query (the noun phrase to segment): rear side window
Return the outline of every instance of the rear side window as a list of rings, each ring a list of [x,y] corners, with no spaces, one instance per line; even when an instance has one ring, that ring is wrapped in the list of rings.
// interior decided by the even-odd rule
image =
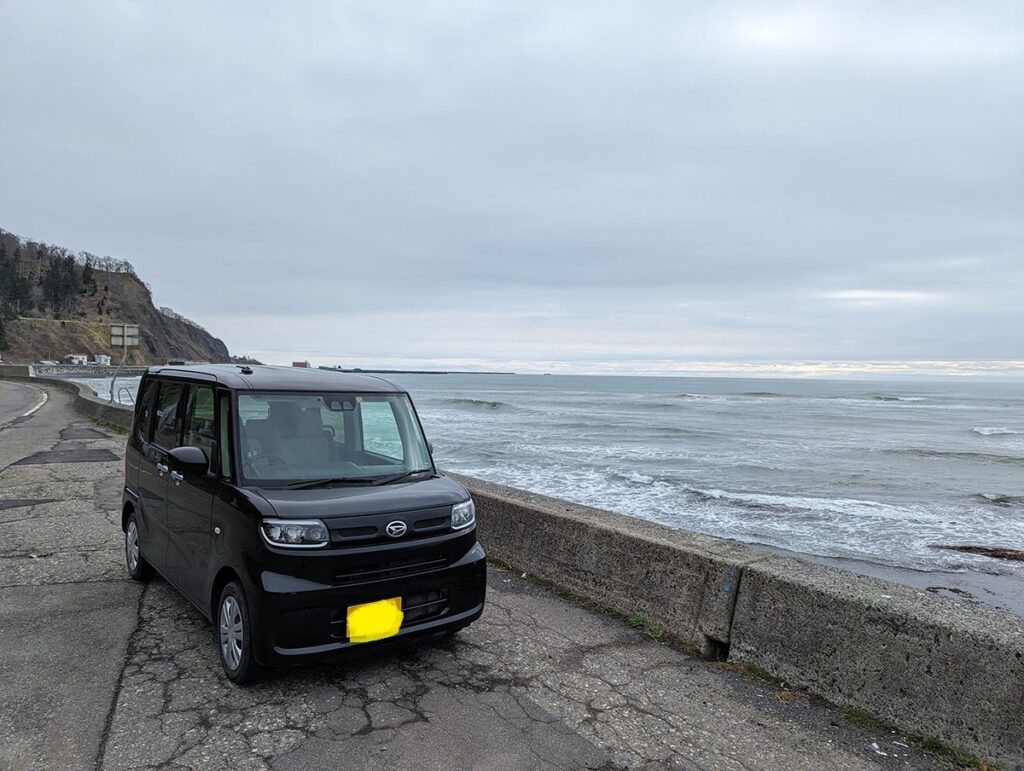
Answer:
[[[138,409],[135,428],[138,438],[142,440],[148,440],[150,435],[150,431],[153,412],[153,402],[158,384],[156,380],[147,380],[140,391],[139,396]]]
[[[214,462],[214,451],[216,440],[214,414],[214,401],[213,388],[206,386],[191,386],[189,390],[188,406],[186,414],[185,435],[182,445],[199,447],[204,450],[210,463]]]
[[[155,413],[155,425],[153,433],[154,442],[165,448],[170,449],[179,446],[180,433],[179,406],[184,385],[180,383],[166,381],[160,382]]]

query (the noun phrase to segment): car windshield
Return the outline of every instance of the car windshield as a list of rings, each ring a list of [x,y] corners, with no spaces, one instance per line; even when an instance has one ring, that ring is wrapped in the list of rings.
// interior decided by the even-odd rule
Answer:
[[[239,394],[237,399],[242,476],[248,483],[263,486],[278,486],[323,480],[324,484],[383,481],[419,471],[433,471],[433,465],[411,402],[405,394],[301,393],[283,393],[256,392]]]

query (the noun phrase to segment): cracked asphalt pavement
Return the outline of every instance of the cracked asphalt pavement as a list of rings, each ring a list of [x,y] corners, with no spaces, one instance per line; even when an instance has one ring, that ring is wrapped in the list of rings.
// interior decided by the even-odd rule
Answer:
[[[665,645],[617,619],[586,609],[507,571],[491,567],[487,610],[480,621],[447,640],[344,661],[275,670],[253,687],[237,688],[220,673],[211,625],[160,578],[143,587],[129,580],[124,570],[119,516],[123,438],[95,428],[72,409],[69,396],[51,388],[48,402],[27,420],[17,420],[37,399],[22,385],[0,381],[0,731],[0,768],[194,768],[267,769],[346,768],[438,768],[925,769],[945,767],[887,730],[873,733],[847,722],[835,710],[802,694],[750,678]]]

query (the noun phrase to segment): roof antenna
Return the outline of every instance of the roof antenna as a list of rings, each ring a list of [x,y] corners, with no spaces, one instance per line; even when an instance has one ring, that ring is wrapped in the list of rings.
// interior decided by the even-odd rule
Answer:
[[[249,365],[235,365],[240,369],[240,373],[244,375],[252,375],[253,371]]]

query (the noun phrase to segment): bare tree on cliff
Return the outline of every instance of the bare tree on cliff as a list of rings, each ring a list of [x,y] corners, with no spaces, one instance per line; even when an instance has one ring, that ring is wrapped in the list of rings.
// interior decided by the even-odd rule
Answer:
[[[50,262],[40,278],[43,295],[44,304],[48,306],[55,316],[59,316],[62,311],[68,307],[75,296],[81,291],[82,281],[80,269],[73,254],[59,248],[50,249]],[[41,255],[43,250],[39,250]]]
[[[21,312],[30,308],[32,304],[31,287],[29,280],[23,276],[19,249],[16,249],[13,255],[8,254],[5,246],[0,243],[0,320],[14,318]]]

